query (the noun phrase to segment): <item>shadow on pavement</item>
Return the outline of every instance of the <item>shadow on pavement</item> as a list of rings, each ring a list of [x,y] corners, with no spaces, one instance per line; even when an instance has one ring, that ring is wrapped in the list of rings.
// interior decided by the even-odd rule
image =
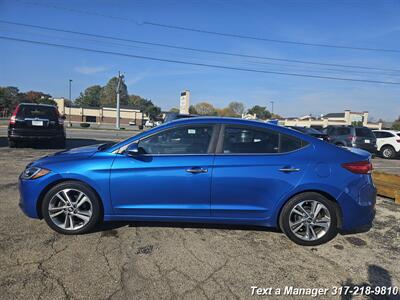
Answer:
[[[127,226],[130,227],[155,227],[191,229],[213,229],[232,230],[255,231],[266,231],[270,232],[281,233],[281,231],[277,228],[249,225],[223,224],[213,224],[181,222],[163,222],[137,221],[109,221],[101,223],[97,226],[91,231],[86,234],[89,234],[97,232],[101,232],[105,235],[111,235],[116,229]],[[111,231],[111,233],[107,232]]]
[[[0,148],[3,147],[8,147],[8,138],[6,137],[0,137]]]
[[[67,149],[77,148],[80,147],[93,145],[97,144],[112,143],[116,143],[114,142],[109,140],[105,140],[87,139],[67,139],[66,148]]]
[[[366,299],[398,299],[398,295],[389,295],[388,288],[392,287],[392,279],[389,271],[384,268],[377,265],[372,264],[368,266],[368,282],[357,283],[353,283],[351,279],[347,279],[346,282],[342,282],[342,286],[350,287],[349,291],[350,290],[354,292],[358,290],[358,295],[356,296],[350,293],[341,295],[341,300],[347,300],[361,297],[359,288],[363,288],[370,287],[373,292],[377,286],[379,291],[382,291],[377,294],[364,292],[367,297]],[[387,288],[383,291],[382,287]]]
[[[44,142],[23,142],[18,145],[18,148],[22,148],[45,149],[69,149],[99,144],[110,143],[115,143],[112,141],[108,140],[86,139],[76,139],[72,138],[74,139],[67,139],[66,144],[66,148],[57,147],[56,145],[52,145],[51,142],[46,141]],[[0,147],[8,147],[8,139],[5,137],[0,137]]]

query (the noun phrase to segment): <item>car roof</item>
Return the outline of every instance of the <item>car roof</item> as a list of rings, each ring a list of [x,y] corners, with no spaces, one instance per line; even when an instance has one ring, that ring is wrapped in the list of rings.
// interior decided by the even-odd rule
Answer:
[[[168,123],[171,124],[184,124],[205,123],[222,123],[220,124],[226,123],[244,125],[249,125],[249,126],[253,125],[267,124],[271,126],[277,127],[279,126],[271,123],[266,123],[262,121],[256,120],[251,120],[243,119],[228,117],[212,117],[208,116],[206,117],[184,118],[174,120]]]
[[[46,104],[30,103],[20,103],[19,106],[38,106],[49,107],[56,108],[56,106],[54,105]]]
[[[319,141],[316,141],[309,136],[304,134],[299,131],[282,126],[271,123],[261,121],[257,120],[251,120],[235,118],[227,117],[197,117],[193,118],[184,118],[171,121],[159,126],[153,128],[147,131],[142,132],[124,141],[117,143],[107,151],[113,152],[116,149],[129,143],[132,141],[157,132],[158,131],[171,128],[180,125],[205,124],[230,124],[248,126],[253,126],[262,127],[266,129],[275,130],[282,133],[297,137],[304,140],[308,142],[315,143]]]

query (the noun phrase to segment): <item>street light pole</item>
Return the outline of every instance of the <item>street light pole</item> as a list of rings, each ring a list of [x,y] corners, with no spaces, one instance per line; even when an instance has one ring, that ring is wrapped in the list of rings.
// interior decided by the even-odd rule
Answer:
[[[69,79],[69,103],[70,101],[69,106],[69,127],[72,127],[71,118],[71,110],[72,102],[71,93],[71,89],[72,79]]]
[[[119,70],[118,74],[118,78],[117,91],[116,89],[117,95],[116,112],[116,129],[119,130],[120,128],[120,92],[122,81],[124,77]]]
[[[271,105],[271,114],[273,117],[274,111],[274,101],[270,101]]]

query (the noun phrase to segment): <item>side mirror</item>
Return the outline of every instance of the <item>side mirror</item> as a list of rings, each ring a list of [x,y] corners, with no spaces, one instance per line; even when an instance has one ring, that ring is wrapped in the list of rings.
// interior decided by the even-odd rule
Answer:
[[[130,145],[127,149],[127,151],[126,151],[128,156],[136,156],[140,155],[139,152],[138,144],[136,143],[134,143]]]

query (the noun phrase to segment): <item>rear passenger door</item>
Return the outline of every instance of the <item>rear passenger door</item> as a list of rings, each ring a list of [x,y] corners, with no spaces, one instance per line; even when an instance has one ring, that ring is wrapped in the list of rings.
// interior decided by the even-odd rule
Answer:
[[[264,221],[270,217],[274,209],[274,205],[294,189],[306,171],[309,158],[312,154],[313,148],[305,142],[297,138],[282,134],[262,127],[249,126],[226,125],[222,127],[214,163],[211,192],[211,215],[217,217],[252,219],[259,219]]]

